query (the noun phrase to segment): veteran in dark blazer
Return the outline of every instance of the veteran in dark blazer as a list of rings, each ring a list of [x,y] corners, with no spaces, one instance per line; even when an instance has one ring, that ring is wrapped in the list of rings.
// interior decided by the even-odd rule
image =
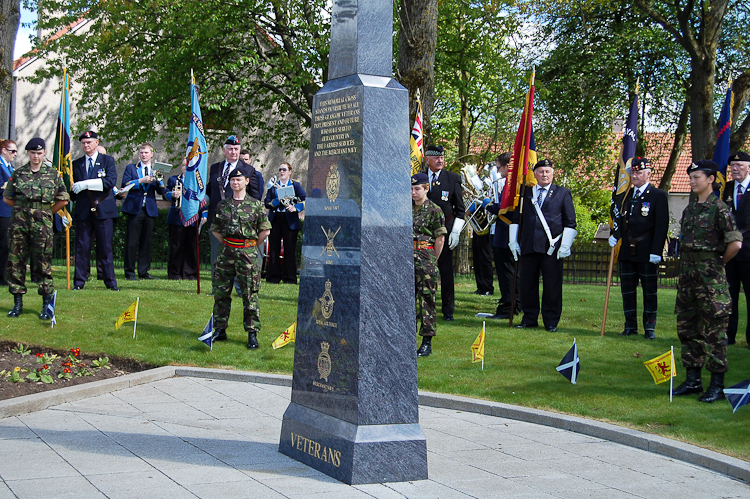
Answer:
[[[516,259],[520,259],[520,296],[523,315],[521,323],[515,327],[520,329],[538,327],[538,318],[540,310],[538,281],[541,274],[543,285],[541,311],[543,323],[547,331],[556,332],[561,315],[562,303],[563,259],[569,256],[574,239],[577,234],[575,212],[570,190],[552,183],[554,172],[554,164],[548,158],[535,163],[534,174],[537,185],[526,189],[523,201],[523,220],[519,217],[520,209],[515,210],[512,223],[509,228],[509,241],[508,246]]]
[[[97,148],[99,142],[97,134],[92,131],[86,131],[79,138],[85,155],[73,161],[72,165],[73,175],[70,197],[75,203],[73,218],[76,225],[75,258],[74,290],[80,290],[84,287],[89,270],[89,261],[92,243],[96,238],[97,260],[103,271],[103,279],[107,288],[114,291],[119,291],[114,272],[112,244],[114,221],[119,215],[112,188],[116,185],[117,177],[114,157],[98,153]]]
[[[735,344],[738,327],[738,307],[740,287],[744,289],[747,310],[750,310],[750,195],[746,195],[747,190],[750,186],[750,154],[741,151],[730,155],[728,164],[733,180],[726,184],[723,199],[730,208],[734,216],[737,227],[743,237],[742,247],[736,256],[725,265],[732,305],[732,309],[727,330],[727,340],[729,345]],[[750,322],[747,323],[745,335],[746,341],[750,346]]]
[[[458,244],[460,234],[465,224],[465,216],[466,208],[464,204],[461,177],[457,174],[444,169],[444,148],[440,146],[429,145],[425,153],[426,161],[428,166],[427,173],[430,184],[430,190],[427,197],[441,208],[445,217],[445,225],[448,232],[448,242],[444,247],[438,259],[438,268],[440,275],[441,301],[443,315],[445,320],[452,321],[455,307],[453,264],[453,250]]]
[[[637,306],[637,286],[640,281],[643,292],[643,325],[645,337],[654,340],[658,305],[657,293],[658,277],[658,268],[665,245],[669,223],[669,210],[667,193],[650,184],[651,167],[648,159],[639,157],[632,160],[631,173],[632,189],[626,195],[618,222],[622,242],[618,258],[625,323],[621,336],[638,335]],[[613,234],[609,241],[611,246],[616,245],[618,240]]]
[[[156,198],[156,194],[162,195],[164,191],[163,183],[155,178],[152,160],[154,155],[153,146],[147,142],[139,146],[140,163],[134,164],[127,164],[123,175],[121,188],[132,185],[123,202],[121,211],[127,215],[127,227],[124,257],[124,270],[126,279],[130,280],[147,279],[157,279],[150,275],[153,231],[155,220],[159,214]],[[137,257],[137,276],[136,273],[136,255]]]
[[[184,158],[181,167],[181,174],[169,177],[163,196],[165,200],[170,201],[171,205],[168,212],[166,222],[169,230],[168,241],[168,280],[196,280],[198,276],[198,269],[196,248],[198,221],[187,227],[184,226],[181,214],[182,193],[184,192],[184,181],[187,163]]]

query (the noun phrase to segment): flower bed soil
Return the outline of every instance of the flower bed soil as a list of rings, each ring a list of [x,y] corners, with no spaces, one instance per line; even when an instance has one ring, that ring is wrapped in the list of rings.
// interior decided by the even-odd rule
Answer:
[[[26,344],[29,353],[25,355],[18,354],[19,344],[15,342],[0,340],[0,400],[102,380],[116,377],[153,368],[154,366],[131,359],[114,357],[101,353],[80,352],[76,357],[75,350],[63,351]],[[49,367],[44,371],[48,374],[47,381],[52,380],[52,384],[26,379],[29,374],[36,373],[41,374],[40,369],[45,366]],[[50,359],[53,354],[59,357],[45,365],[37,360]],[[17,376],[26,381],[20,382],[11,381],[14,370]],[[103,361],[108,367],[95,367],[107,356],[109,361]],[[70,376],[69,380],[58,376],[62,373],[64,377]],[[40,357],[46,353],[48,357]],[[64,373],[67,368],[70,372]],[[78,373],[89,373],[84,375]]]

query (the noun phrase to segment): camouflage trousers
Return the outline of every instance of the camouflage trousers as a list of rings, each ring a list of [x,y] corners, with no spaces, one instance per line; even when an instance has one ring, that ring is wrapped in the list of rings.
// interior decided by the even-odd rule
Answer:
[[[227,329],[231,306],[231,295],[236,277],[243,303],[243,325],[246,332],[259,332],[261,328],[259,313],[258,295],[260,288],[260,273],[257,267],[257,255],[256,248],[239,249],[231,248],[221,245],[214,266],[213,280],[214,306],[213,311],[215,329]]]
[[[731,300],[724,268],[719,259],[692,262],[682,261],[675,308],[677,316],[677,326],[678,336],[682,344],[682,360],[684,368],[701,368],[705,365],[708,371],[715,373],[723,373],[728,371],[726,337],[726,333],[731,307]]]
[[[415,265],[415,289],[416,321],[419,326],[419,335],[426,337],[431,337],[436,335],[436,294],[438,278],[436,268],[431,272],[427,269]]]
[[[51,263],[53,244],[53,222],[51,211],[27,208],[15,208],[12,213],[8,234],[10,253],[6,268],[6,274],[11,294],[24,294],[28,292],[25,283],[27,261],[35,272],[39,272],[38,294],[45,296],[54,293],[54,288],[51,267]]]

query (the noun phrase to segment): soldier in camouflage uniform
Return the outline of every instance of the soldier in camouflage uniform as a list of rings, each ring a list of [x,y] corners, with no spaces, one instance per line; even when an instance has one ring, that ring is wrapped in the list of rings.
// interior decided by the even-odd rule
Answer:
[[[415,267],[415,298],[418,321],[421,316],[421,325],[418,332],[422,337],[422,343],[417,352],[417,356],[429,356],[431,352],[431,340],[436,334],[435,326],[436,318],[436,291],[438,279],[438,273],[437,260],[442,250],[447,232],[445,225],[443,211],[434,203],[426,198],[429,190],[429,180],[427,174],[420,173],[412,176],[414,269]]]
[[[51,320],[49,308],[54,290],[51,268],[51,263],[53,240],[53,214],[68,204],[69,196],[59,172],[52,167],[44,164],[45,144],[41,138],[34,138],[25,146],[30,158],[30,162],[14,171],[4,191],[4,202],[13,208],[8,235],[11,251],[6,270],[10,293],[14,295],[14,306],[8,314],[9,317],[17,317],[22,313],[23,307],[22,299],[27,290],[25,283],[27,261],[35,269],[39,269],[40,277],[38,292],[43,298],[42,310],[38,318],[44,320]]]
[[[238,280],[244,308],[244,328],[248,335],[248,349],[258,349],[257,334],[260,330],[258,295],[260,288],[260,270],[257,263],[257,248],[270,233],[271,225],[268,220],[261,202],[246,196],[246,188],[250,180],[243,169],[237,168],[229,174],[229,181],[233,195],[221,201],[217,207],[211,227],[212,234],[222,243],[215,262],[213,276],[215,341],[227,340],[226,332],[231,306],[231,294],[235,276]]]
[[[684,395],[702,392],[701,371],[704,364],[711,373],[710,385],[703,396],[698,400],[710,403],[724,398],[723,389],[724,374],[728,369],[727,359],[726,333],[731,307],[731,300],[724,265],[735,256],[741,247],[742,235],[737,229],[730,210],[713,192],[713,185],[718,167],[713,161],[701,160],[691,164],[688,168],[692,193],[690,202],[684,211],[681,219],[680,272],[675,310],[677,317],[678,336],[682,344],[682,361],[686,371],[686,380],[674,390],[673,395]]]

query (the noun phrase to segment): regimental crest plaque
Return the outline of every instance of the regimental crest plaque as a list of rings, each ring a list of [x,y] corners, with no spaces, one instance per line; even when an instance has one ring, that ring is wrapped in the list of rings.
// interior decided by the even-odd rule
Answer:
[[[320,377],[322,379],[326,382],[328,382],[328,378],[331,373],[331,358],[329,354],[329,350],[330,344],[324,341],[321,344],[321,351],[318,357],[317,362],[317,366]]]
[[[340,184],[340,173],[336,164],[332,164],[326,181],[326,194],[328,198],[331,203],[335,202],[339,194]]]
[[[327,320],[330,318],[333,312],[334,304],[335,303],[331,289],[331,284],[330,280],[326,280],[325,286],[325,290],[321,298],[318,299],[321,304],[321,310],[323,317]]]

